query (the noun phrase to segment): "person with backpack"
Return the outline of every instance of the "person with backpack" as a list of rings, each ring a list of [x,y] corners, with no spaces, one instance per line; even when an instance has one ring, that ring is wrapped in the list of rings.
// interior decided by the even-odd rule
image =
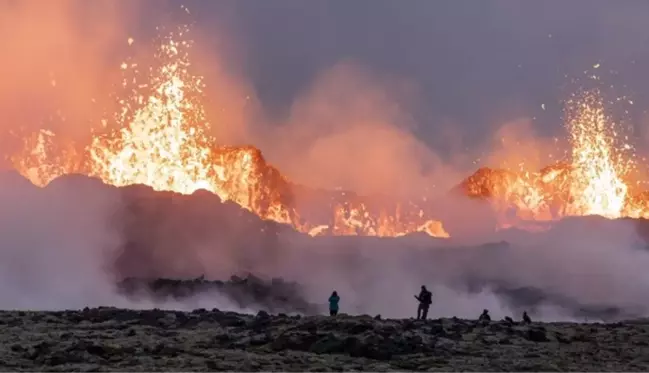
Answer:
[[[432,303],[432,293],[422,284],[421,289],[419,296],[415,295],[415,297],[419,302],[417,313],[417,319],[426,320],[429,308]]]

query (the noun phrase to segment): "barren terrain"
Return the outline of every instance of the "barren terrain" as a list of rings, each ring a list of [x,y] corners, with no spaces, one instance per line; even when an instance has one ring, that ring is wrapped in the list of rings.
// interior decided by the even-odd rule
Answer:
[[[424,321],[406,320],[383,320],[376,316],[303,317],[260,313],[255,316],[212,310],[197,310],[190,313],[157,310],[139,311],[107,308],[77,311],[49,312],[0,312],[2,370],[109,371],[189,370],[196,371],[234,370],[255,371],[350,371],[424,370],[435,371],[461,370],[466,371],[554,371],[558,370],[637,371],[649,369],[646,357],[649,352],[649,323],[644,320],[611,324],[539,323],[523,325],[498,320],[485,325],[473,320],[441,319]]]

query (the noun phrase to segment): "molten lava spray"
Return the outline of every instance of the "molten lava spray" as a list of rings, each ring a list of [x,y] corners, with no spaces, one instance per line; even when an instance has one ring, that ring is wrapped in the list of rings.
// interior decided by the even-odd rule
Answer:
[[[635,217],[649,217],[649,201],[630,186],[630,179],[637,166],[633,149],[623,131],[606,112],[602,94],[596,90],[574,94],[566,103],[565,114],[565,126],[569,134],[570,151],[566,160],[546,167],[539,171],[527,169],[523,163],[516,171],[481,169],[461,184],[462,190],[470,196],[489,199],[498,215],[500,228],[505,228],[514,226],[531,229],[543,229],[549,226],[535,224],[559,219],[566,216],[598,215],[608,218]]]
[[[612,119],[606,115],[602,98],[598,91],[584,93],[577,101],[569,101],[567,111],[567,125],[572,146],[572,160],[570,193],[572,200],[565,211],[569,215],[598,215],[611,218],[633,215],[632,206],[627,205],[628,187],[623,179],[633,168],[633,160],[629,154],[625,158],[623,150],[629,148],[628,144],[622,144],[621,148],[616,147],[619,133]]]
[[[188,54],[191,42],[181,37],[189,30],[181,30],[178,36],[182,38],[178,41],[171,37],[167,38],[157,52],[156,59],[162,62],[160,67],[151,71],[145,83],[152,92],[147,95],[142,92],[135,91],[136,97],[124,101],[124,106],[117,131],[93,138],[89,149],[91,160],[91,174],[100,178],[105,182],[118,186],[141,184],[150,186],[157,190],[170,190],[189,195],[198,189],[207,189],[225,199],[230,196],[223,194],[223,189],[209,182],[215,176],[209,173],[215,169],[211,164],[211,154],[206,132],[210,128],[206,122],[203,108],[199,101],[203,86],[202,81],[188,72],[189,63]],[[124,62],[122,68],[127,69],[132,66]],[[132,84],[141,84],[135,80]]]
[[[394,204],[390,207],[372,207],[360,197],[342,192],[337,200],[323,207],[331,210],[330,218],[325,221],[306,220],[292,203],[293,184],[272,167],[266,164],[259,150],[251,146],[237,147],[219,147],[216,140],[210,137],[210,124],[206,121],[203,103],[204,79],[191,73],[190,51],[192,47],[189,28],[181,27],[179,31],[164,38],[155,56],[159,66],[151,67],[142,80],[138,73],[139,65],[125,61],[121,66],[126,73],[134,72],[133,78],[124,78],[124,88],[132,87],[132,96],[120,99],[121,110],[116,116],[117,128],[94,136],[89,146],[82,152],[73,151],[77,146],[57,138],[55,134],[43,131],[26,139],[23,152],[11,158],[15,168],[37,185],[43,186],[62,174],[81,173],[100,178],[105,183],[117,186],[144,184],[156,190],[190,194],[199,189],[204,189],[216,194],[224,201],[233,201],[263,218],[290,225],[299,231],[313,235],[328,234],[345,235],[399,236],[414,232],[424,232],[435,237],[449,237],[441,223],[430,219],[421,207],[414,204]]]
[[[24,136],[24,151],[11,157],[14,167],[35,184],[43,186],[62,174],[80,173],[100,178],[105,183],[118,186],[145,184],[156,190],[190,194],[201,188],[216,194],[224,201],[233,201],[262,218],[290,225],[299,231],[313,235],[331,234],[341,235],[399,236],[415,232],[424,232],[435,237],[450,237],[440,222],[430,218],[426,208],[416,203],[373,203],[352,193],[332,192],[325,204],[316,207],[330,212],[326,219],[314,219],[294,203],[297,187],[277,170],[266,163],[259,150],[251,146],[229,147],[217,146],[203,108],[205,84],[202,77],[192,73],[190,55],[193,44],[189,27],[183,27],[163,39],[155,54],[155,64],[142,74],[137,63],[125,62],[121,65],[124,75],[123,88],[130,89],[129,97],[119,98],[120,110],[111,122],[116,128],[105,126],[102,133],[95,134],[85,149],[46,130]],[[566,102],[565,120],[571,146],[569,160],[535,171],[520,164],[520,170],[478,172],[463,183],[464,192],[470,196],[488,197],[498,217],[498,228],[517,227],[537,229],[537,223],[553,221],[565,216],[599,215],[609,218],[628,217],[649,217],[649,207],[646,200],[634,194],[628,184],[628,176],[635,166],[632,149],[623,139],[622,132],[606,113],[600,91],[577,93]]]

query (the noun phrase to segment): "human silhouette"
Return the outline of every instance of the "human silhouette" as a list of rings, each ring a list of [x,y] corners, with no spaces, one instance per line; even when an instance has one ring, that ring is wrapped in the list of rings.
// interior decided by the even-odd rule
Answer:
[[[334,316],[338,314],[340,297],[338,295],[336,291],[333,291],[333,292],[329,298],[329,306],[330,316]]]
[[[426,287],[422,284],[421,289],[419,296],[415,295],[415,297],[419,302],[417,313],[417,319],[426,320],[429,308],[432,303],[432,293],[426,289]]]
[[[523,323],[526,324],[531,324],[531,319],[525,310],[522,317],[523,319]]]
[[[491,317],[490,316],[487,309],[484,309],[481,315],[480,315],[478,320],[481,321],[487,322],[491,321]]]

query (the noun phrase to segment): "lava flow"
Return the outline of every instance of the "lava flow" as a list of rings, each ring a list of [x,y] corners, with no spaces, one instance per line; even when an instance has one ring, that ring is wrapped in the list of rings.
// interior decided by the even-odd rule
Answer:
[[[117,186],[144,184],[156,190],[190,194],[202,188],[216,194],[224,201],[233,201],[263,218],[290,225],[299,231],[315,235],[325,234],[344,235],[397,236],[420,231],[435,237],[449,237],[441,223],[431,220],[419,206],[394,203],[373,204],[369,199],[349,194],[332,192],[325,201],[314,209],[329,210],[322,218],[307,218],[295,201],[297,188],[274,168],[266,163],[259,150],[251,146],[237,147],[221,147],[209,134],[210,126],[206,119],[201,100],[204,88],[202,77],[191,74],[189,54],[192,44],[187,38],[188,29],[184,28],[163,41],[155,56],[160,66],[150,70],[145,82],[125,78],[123,87],[133,86],[134,95],[121,100],[122,110],[116,117],[117,128],[94,136],[90,144],[79,151],[79,147],[60,138],[52,132],[44,131],[25,137],[24,151],[10,158],[13,166],[36,185],[43,186],[62,174],[78,173],[100,178],[105,183]],[[137,64],[123,63],[121,68],[128,72]]]

